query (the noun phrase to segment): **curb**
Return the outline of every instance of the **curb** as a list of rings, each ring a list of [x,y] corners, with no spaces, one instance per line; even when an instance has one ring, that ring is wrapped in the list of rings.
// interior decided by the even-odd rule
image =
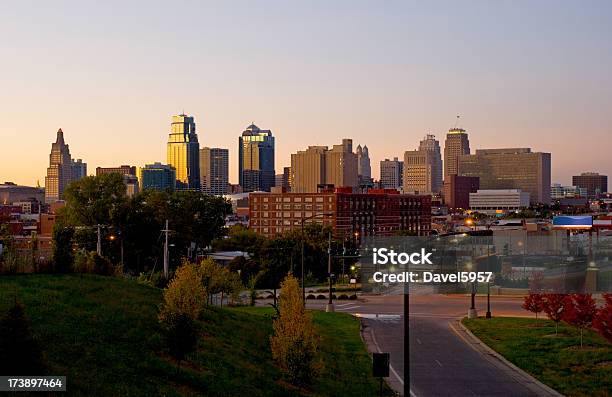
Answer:
[[[484,356],[491,363],[524,385],[538,396],[557,397],[563,397],[563,395],[538,380],[507,360],[500,354],[487,345],[474,335],[466,326],[461,323],[461,318],[449,323],[450,326],[455,328],[455,332],[463,332],[465,335],[464,341]],[[455,326],[458,325],[460,329]]]
[[[371,353],[380,352],[377,346],[372,330],[370,330],[368,326],[364,325],[363,321],[360,319],[358,319],[360,324],[360,334],[362,341],[365,345],[371,359],[372,358]],[[387,385],[397,396],[401,396],[403,389],[403,385],[398,382],[393,376],[384,379],[384,381]]]

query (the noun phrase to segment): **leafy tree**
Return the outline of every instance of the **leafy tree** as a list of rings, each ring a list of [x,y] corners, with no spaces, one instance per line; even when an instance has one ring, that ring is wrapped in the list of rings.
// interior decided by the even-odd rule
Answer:
[[[583,330],[591,327],[597,312],[596,303],[590,294],[570,294],[566,299],[564,315],[563,320],[570,324],[580,328],[580,346],[583,347]]]
[[[597,330],[599,334],[611,343],[612,343],[612,294],[608,293],[604,293],[602,297],[606,300],[604,306],[598,309],[597,313],[593,322],[593,328]]]
[[[124,207],[127,203],[126,188],[122,175],[114,173],[95,176],[89,176],[81,179],[70,184],[64,193],[64,197],[66,201],[66,210],[67,220],[70,224],[91,226],[99,224],[116,226],[120,224],[120,216]]]
[[[25,313],[24,308],[19,302],[15,301],[14,305],[10,308],[7,314],[0,322],[0,373],[7,375],[43,375],[45,371],[45,367],[41,350],[39,345],[32,333],[30,325]]]
[[[555,334],[558,334],[558,326],[559,322],[563,319],[565,308],[566,298],[566,294],[543,294],[543,309],[549,319],[555,322]]]
[[[544,310],[544,301],[542,295],[537,293],[531,293],[524,298],[524,302],[522,306],[525,310],[535,313],[537,319],[538,314]]]
[[[163,294],[164,302],[160,315],[160,318],[163,322],[166,316],[177,314],[183,314],[195,321],[199,316],[204,306],[206,297],[206,291],[202,283],[202,275],[199,268],[191,263],[185,262],[182,266],[177,269],[174,277]]]
[[[166,315],[160,320],[164,329],[166,336],[166,341],[169,354],[177,360],[177,370],[179,370],[181,362],[190,353],[196,350],[198,339],[198,329],[194,319],[185,313],[171,312]]]
[[[274,334],[271,338],[271,347],[273,357],[289,381],[298,386],[308,386],[320,372],[322,364],[318,357],[318,339],[310,316],[305,309],[300,287],[296,278],[289,274],[282,283],[279,306],[279,317],[273,322]]]
[[[55,264],[55,271],[62,273],[68,272],[72,270],[74,259],[73,244],[74,228],[66,226],[61,220],[53,226],[52,249],[53,260]]]

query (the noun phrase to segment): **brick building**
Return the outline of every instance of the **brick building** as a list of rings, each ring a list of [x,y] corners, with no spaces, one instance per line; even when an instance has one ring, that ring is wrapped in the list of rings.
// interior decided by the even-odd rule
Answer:
[[[319,213],[330,213],[330,216],[322,216],[312,219],[307,219],[305,223],[318,223],[331,226],[337,236],[359,233],[360,238],[374,235],[379,236],[387,236],[394,235],[401,231],[414,233],[420,235],[429,235],[431,228],[431,198],[427,195],[416,195],[400,194],[394,189],[372,189],[365,193],[351,193],[352,188],[338,188],[324,190],[318,193],[289,193],[280,189],[275,189],[270,193],[251,193],[249,197],[249,227],[258,233],[269,237],[300,227],[303,220]]]

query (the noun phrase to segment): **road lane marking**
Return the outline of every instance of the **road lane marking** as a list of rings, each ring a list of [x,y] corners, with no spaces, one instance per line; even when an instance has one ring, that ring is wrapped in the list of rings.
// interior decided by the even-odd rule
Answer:
[[[350,310],[355,309],[360,307],[362,306],[350,306],[348,307],[339,307],[338,310]]]
[[[395,376],[402,386],[404,385],[404,381],[396,371],[390,363],[389,364],[389,368],[393,375]],[[382,350],[378,344],[374,331],[370,327],[370,332],[372,336],[372,340],[378,352],[381,354]],[[415,393],[410,389],[410,396],[413,397],[417,397]]]

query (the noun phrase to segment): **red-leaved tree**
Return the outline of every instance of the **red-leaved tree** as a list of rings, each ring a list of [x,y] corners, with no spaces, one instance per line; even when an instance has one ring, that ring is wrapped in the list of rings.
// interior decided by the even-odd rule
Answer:
[[[591,327],[597,312],[597,307],[594,299],[593,299],[591,294],[571,294],[566,299],[563,320],[569,324],[576,326],[580,329],[580,346],[583,347],[583,335],[584,329]]]
[[[564,311],[565,307],[566,295],[564,294],[543,294],[543,309],[549,319],[555,322],[555,334],[558,334],[558,324],[563,318]]]
[[[524,298],[524,302],[522,306],[524,309],[533,312],[536,316],[536,321],[538,314],[544,310],[544,304],[542,295],[538,293],[531,293]]]
[[[601,336],[602,336],[607,340],[612,343],[612,294],[608,293],[603,295],[605,302],[604,306],[598,309],[597,313],[593,322],[593,328],[595,328]]]

